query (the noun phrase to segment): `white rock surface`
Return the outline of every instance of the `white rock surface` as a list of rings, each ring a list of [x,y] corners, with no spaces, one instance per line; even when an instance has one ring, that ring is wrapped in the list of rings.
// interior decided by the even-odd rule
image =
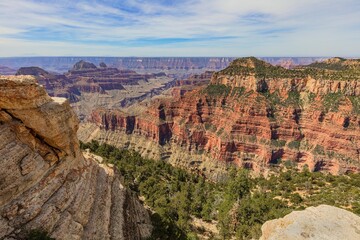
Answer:
[[[360,240],[360,217],[353,213],[336,207],[325,205],[321,205],[317,207],[310,207],[302,211],[295,211],[285,216],[284,218],[267,221],[262,227],[262,236],[259,240]]]

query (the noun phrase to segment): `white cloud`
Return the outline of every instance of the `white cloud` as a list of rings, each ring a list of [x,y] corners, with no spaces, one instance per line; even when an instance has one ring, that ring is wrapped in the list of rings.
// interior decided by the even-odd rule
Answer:
[[[0,1],[0,56],[41,55],[157,55],[228,55],[235,56],[250,55],[275,56],[296,55],[300,56],[331,55],[353,56],[360,55],[360,48],[358,43],[360,39],[360,2],[356,0],[344,0],[340,1],[330,0],[271,0],[200,0],[168,1],[168,5],[161,1],[130,0],[116,1],[111,0],[95,1],[48,1],[15,0],[11,1]],[[156,39],[170,39],[180,39],[178,43],[162,41],[156,42]],[[192,42],[180,41],[185,38],[197,40]]]

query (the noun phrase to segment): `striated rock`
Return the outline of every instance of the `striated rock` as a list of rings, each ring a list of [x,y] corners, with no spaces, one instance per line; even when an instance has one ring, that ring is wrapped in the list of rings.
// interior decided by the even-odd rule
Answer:
[[[280,239],[285,240],[303,240],[307,239],[312,240],[341,240],[339,239],[355,240],[360,239],[360,217],[348,211],[339,208],[326,205],[321,205],[317,207],[310,207],[302,211],[295,211],[285,216],[284,218],[267,221],[262,227],[262,235],[260,240],[276,240]]]
[[[187,93],[174,93],[175,99],[156,99],[133,115],[119,111],[99,109],[93,111],[90,121],[96,125],[98,129],[90,128],[93,132],[82,127],[80,132],[81,140],[95,139],[110,142],[119,146],[134,148],[146,155],[167,160],[172,163],[213,177],[218,175],[215,171],[223,169],[229,164],[251,169],[256,172],[264,173],[272,166],[276,167],[285,163],[293,165],[299,169],[306,167],[313,171],[322,171],[338,174],[353,172],[360,172],[360,123],[359,108],[360,92],[358,76],[341,72],[327,72],[311,68],[290,70],[273,66],[255,58],[245,58],[234,61],[229,68],[213,74],[209,85]],[[143,145],[139,138],[149,139],[158,144],[156,148]],[[211,168],[214,160],[223,163],[223,167]],[[132,124],[124,119],[133,119]],[[347,79],[335,80],[345,76]],[[137,136],[123,136],[124,134]]]
[[[26,232],[32,229],[43,229],[56,239],[140,239],[148,237],[152,229],[148,213],[131,193],[121,185],[119,174],[113,169],[103,164],[98,164],[95,159],[90,156],[85,159],[80,150],[76,134],[78,127],[78,120],[66,99],[49,97],[42,86],[37,84],[36,78],[29,76],[0,77],[0,212],[0,239],[21,239],[26,236]]]

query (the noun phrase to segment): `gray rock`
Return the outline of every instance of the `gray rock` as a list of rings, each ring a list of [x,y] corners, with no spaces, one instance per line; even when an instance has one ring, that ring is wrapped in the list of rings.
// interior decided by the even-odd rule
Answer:
[[[267,221],[262,227],[262,235],[260,240],[318,240],[360,240],[360,217],[353,213],[336,207],[325,205],[321,205],[317,207],[310,207],[302,211],[295,211],[287,215],[283,218]]]

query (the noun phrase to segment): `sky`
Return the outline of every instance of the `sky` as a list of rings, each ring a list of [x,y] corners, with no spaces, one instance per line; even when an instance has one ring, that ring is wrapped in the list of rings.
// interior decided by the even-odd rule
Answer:
[[[177,0],[88,0],[0,0],[0,57],[25,56],[186,56],[227,56],[231,57],[250,56],[299,56],[325,56],[360,57],[360,0]]]

